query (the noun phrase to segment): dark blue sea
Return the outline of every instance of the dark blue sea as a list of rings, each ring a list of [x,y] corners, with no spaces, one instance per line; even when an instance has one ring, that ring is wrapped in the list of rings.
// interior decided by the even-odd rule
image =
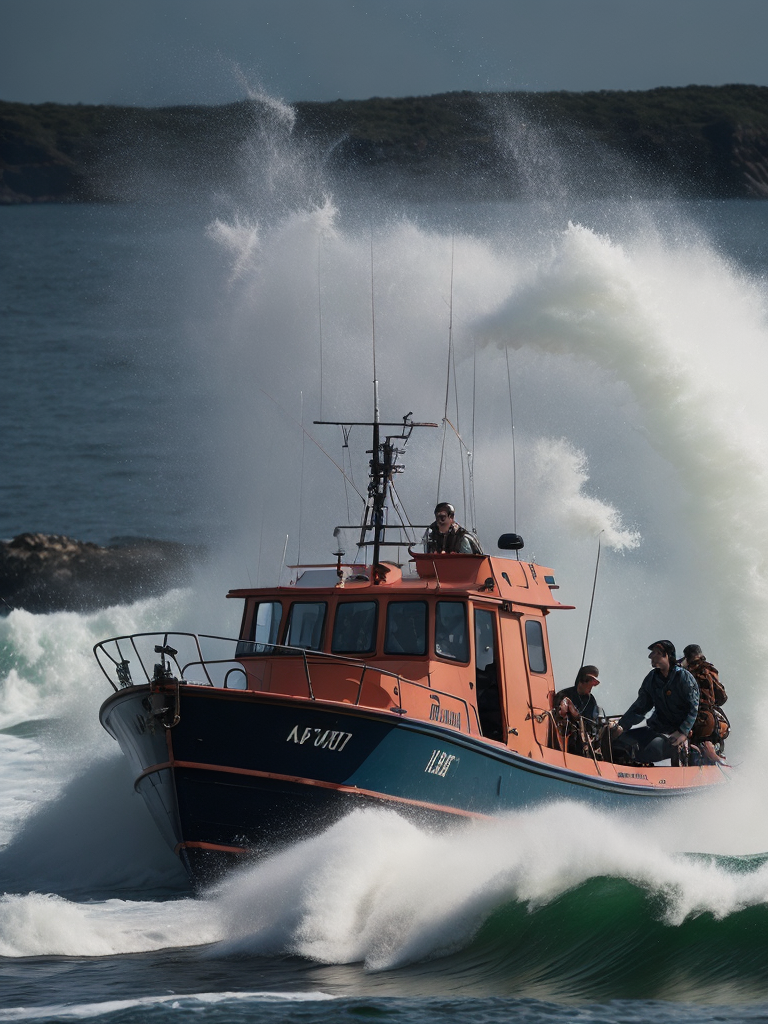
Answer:
[[[101,206],[24,206],[0,208],[0,537],[40,530],[108,544],[114,538],[153,537],[205,546],[191,586],[85,614],[9,609],[0,624],[0,1020],[136,1022],[204,1021],[581,1022],[735,1022],[768,1020],[768,813],[763,770],[768,616],[768,321],[768,204],[745,201],[570,201],[568,195],[510,203],[402,203],[376,196],[347,198],[306,170],[284,137],[234,197],[215,193],[182,200],[160,186],[139,202]],[[577,606],[550,625],[557,679],[569,684],[581,657],[599,537],[603,554],[587,650],[601,669],[600,703],[611,713],[625,711],[646,671],[646,645],[660,636],[702,644],[728,687],[736,781],[726,791],[655,814],[614,814],[570,803],[537,807],[448,834],[435,834],[390,812],[362,811],[201,893],[193,893],[134,790],[128,767],[97,719],[109,691],[90,650],[103,637],[160,627],[237,632],[240,611],[223,597],[230,587],[286,581],[295,562],[330,560],[334,526],[357,521],[365,477],[365,437],[345,437],[313,421],[369,418],[374,334],[384,419],[451,420],[444,455],[441,436],[411,440],[399,492],[415,523],[446,495],[487,542],[516,525],[532,558],[556,569],[562,602]]]

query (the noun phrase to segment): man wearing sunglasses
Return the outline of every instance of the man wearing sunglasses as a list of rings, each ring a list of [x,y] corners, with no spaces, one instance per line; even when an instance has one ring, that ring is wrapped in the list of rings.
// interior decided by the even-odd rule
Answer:
[[[482,548],[477,538],[470,532],[455,522],[455,509],[449,502],[442,502],[437,504],[434,511],[435,520],[429,528],[425,536],[425,549],[428,553],[457,554],[483,554]]]

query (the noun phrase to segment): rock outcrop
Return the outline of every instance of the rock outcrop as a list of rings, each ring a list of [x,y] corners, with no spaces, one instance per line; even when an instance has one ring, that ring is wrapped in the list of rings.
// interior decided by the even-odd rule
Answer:
[[[176,543],[145,539],[126,539],[108,546],[76,540],[65,536],[25,532],[8,542],[0,542],[0,611],[6,614],[17,607],[41,614],[61,610],[85,612],[116,604],[123,604],[164,592],[189,581],[194,565],[202,559],[202,549]]]

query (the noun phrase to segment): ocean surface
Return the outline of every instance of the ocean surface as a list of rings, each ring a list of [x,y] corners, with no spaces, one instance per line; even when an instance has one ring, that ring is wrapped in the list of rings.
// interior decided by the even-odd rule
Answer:
[[[504,204],[399,204],[341,198],[305,154],[291,152],[289,114],[277,108],[274,140],[245,157],[238,196],[170,197],[164,182],[141,205],[0,207],[0,537],[35,529],[94,541],[138,535],[205,544],[209,554],[191,588],[88,614],[7,612],[0,629],[0,1021],[222,1021],[703,1022],[768,1021],[768,810],[763,768],[768,619],[768,319],[768,203],[632,200],[584,204],[549,186],[545,198]],[[563,602],[578,606],[550,624],[556,673],[566,686],[580,663],[598,544],[602,555],[587,656],[601,667],[600,703],[610,712],[625,711],[647,669],[646,645],[661,637],[701,644],[727,684],[733,733],[727,751],[738,772],[728,791],[654,815],[614,815],[564,802],[438,836],[387,811],[356,812],[329,830],[195,895],[153,826],[116,746],[98,725],[98,708],[110,691],[90,652],[99,638],[161,627],[235,633],[240,611],[223,598],[230,586],[274,583],[295,560],[327,561],[336,543],[332,528],[357,519],[367,437],[344,438],[313,420],[370,417],[373,311],[383,418],[443,420],[451,318],[452,374],[447,415],[473,453],[473,474],[450,435],[440,472],[442,433],[411,439],[399,491],[413,521],[426,521],[439,487],[491,549],[497,534],[517,527],[530,557],[555,568]]]

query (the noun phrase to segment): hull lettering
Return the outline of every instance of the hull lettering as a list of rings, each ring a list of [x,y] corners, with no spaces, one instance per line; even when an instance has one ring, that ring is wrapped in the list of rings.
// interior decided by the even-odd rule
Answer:
[[[424,770],[427,773],[445,777],[452,763],[459,760],[456,756],[440,750],[436,748],[433,752]]]
[[[299,726],[295,725],[288,734],[286,741],[301,745],[311,741],[313,746],[322,749],[326,749],[339,752],[343,750],[353,734],[348,732],[332,730],[325,730],[315,727],[306,727],[301,730]]]

